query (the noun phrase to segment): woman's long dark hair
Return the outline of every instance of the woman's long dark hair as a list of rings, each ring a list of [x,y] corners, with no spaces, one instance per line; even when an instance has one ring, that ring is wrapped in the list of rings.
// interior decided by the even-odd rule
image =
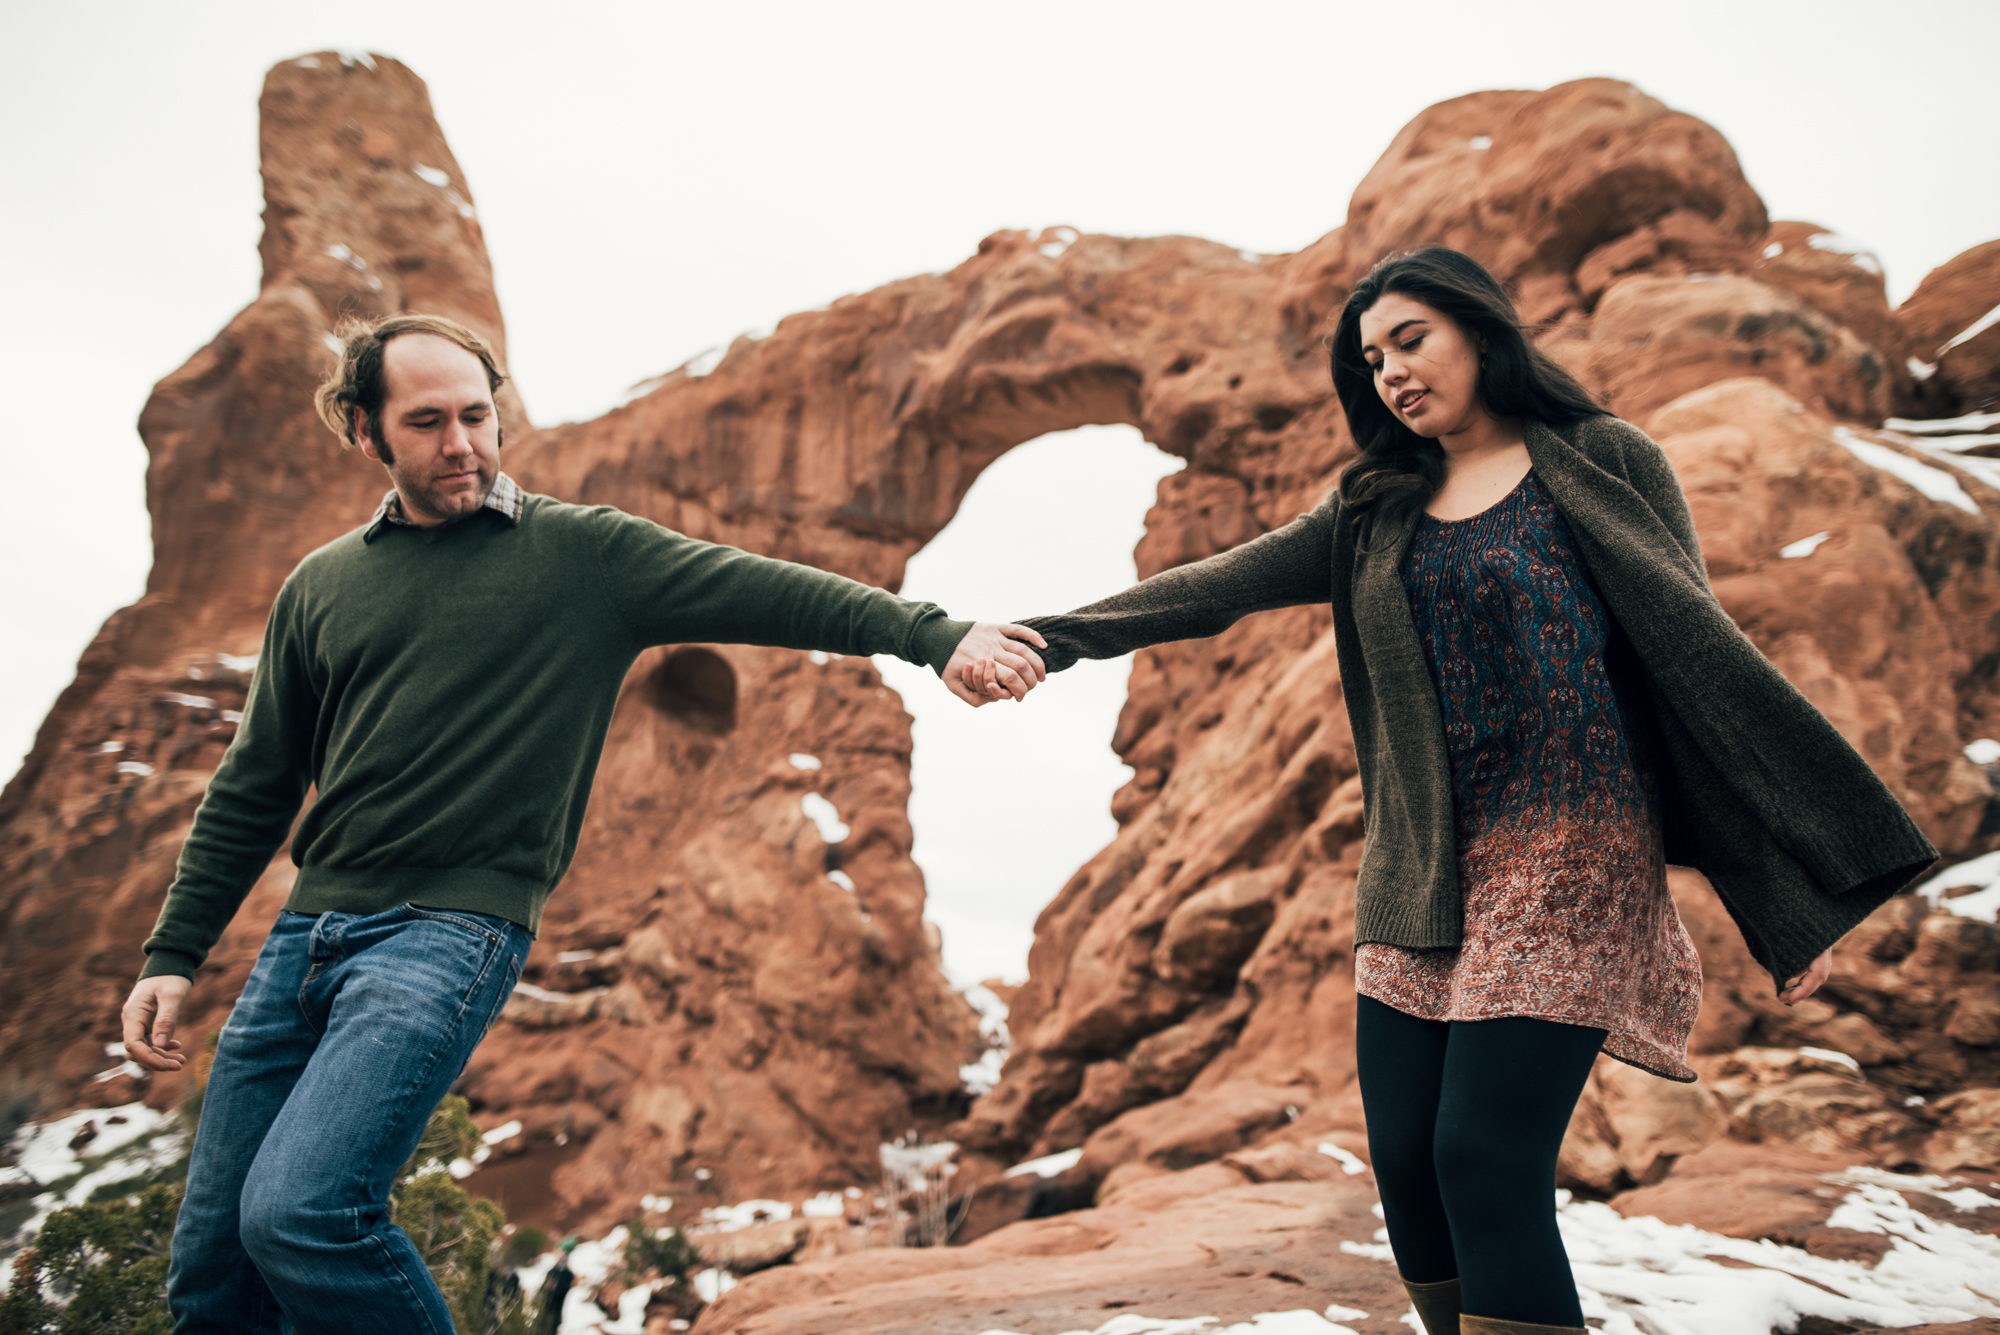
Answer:
[[[1574,377],[1527,341],[1516,309],[1500,283],[1477,261],[1459,251],[1437,246],[1382,259],[1357,285],[1342,310],[1330,348],[1331,376],[1361,456],[1342,473],[1339,490],[1345,504],[1362,509],[1398,490],[1422,504],[1445,480],[1443,446],[1405,426],[1381,399],[1374,385],[1374,371],[1362,356],[1361,317],[1387,294],[1400,294],[1441,312],[1484,349],[1477,380],[1478,399],[1491,414],[1561,424],[1606,412]]]

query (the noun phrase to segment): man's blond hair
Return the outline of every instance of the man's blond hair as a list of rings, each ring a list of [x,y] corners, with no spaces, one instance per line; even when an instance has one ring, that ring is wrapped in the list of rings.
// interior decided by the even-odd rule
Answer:
[[[442,337],[478,357],[494,392],[507,380],[490,345],[473,330],[446,317],[420,313],[402,313],[372,319],[347,321],[335,333],[342,345],[338,365],[315,393],[315,408],[328,427],[341,437],[344,447],[358,447],[355,411],[365,413],[372,438],[379,449],[386,445],[379,422],[388,391],[384,366],[386,345],[401,335],[419,333]]]

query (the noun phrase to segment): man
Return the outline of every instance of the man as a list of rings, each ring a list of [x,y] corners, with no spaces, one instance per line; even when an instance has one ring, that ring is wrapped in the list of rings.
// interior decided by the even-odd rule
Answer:
[[[353,328],[317,406],[332,430],[386,468],[393,486],[371,521],[304,558],[277,595],[237,736],[201,803],[122,1019],[128,1053],[155,1071],[184,1065],[175,1022],[193,973],[288,834],[298,876],[216,1048],[173,1249],[168,1293],[178,1332],[387,1331],[453,1335],[452,1318],[413,1244],[386,1214],[394,1175],[514,987],[548,896],[569,866],[620,684],[644,647],[687,640],[760,644],[862,655],[885,652],[932,666],[967,703],[1024,695],[1043,676],[1032,630],[949,621],[941,611],[828,573],[694,540],[607,507],[583,508],[524,493],[497,467],[501,437],[493,395],[503,379],[490,348],[473,332],[440,317],[401,314]],[[319,796],[294,833],[291,825],[309,785]],[[995,659],[1006,666],[999,688],[985,684]]]

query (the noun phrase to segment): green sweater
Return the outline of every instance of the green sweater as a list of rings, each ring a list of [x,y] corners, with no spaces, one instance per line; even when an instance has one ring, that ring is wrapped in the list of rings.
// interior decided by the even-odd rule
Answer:
[[[287,909],[373,914],[410,901],[501,916],[535,932],[546,900],[571,863],[608,726],[625,675],[643,648],[675,642],[729,642],[867,655],[885,652],[941,671],[970,625],[841,576],[689,538],[608,507],[585,508],[530,494],[516,524],[490,508],[436,529],[384,525],[351,532],[305,557],[276,596],[239,732],[207,789],[146,951],[144,975],[192,975],[288,834],[298,874]],[[319,796],[293,835],[291,825],[310,785]]]
[[[1556,428],[1530,421],[1524,434],[1533,467],[1567,521],[1590,577],[1637,655],[1659,748],[1666,857],[1705,872],[1760,963],[1779,981],[1794,975],[1932,863],[1938,853],[1865,761],[1733,623],[1709,585],[1689,510],[1669,461],[1644,433],[1613,416],[1599,416]],[[1355,939],[1416,948],[1457,946],[1463,929],[1450,764],[1436,695],[1399,570],[1420,513],[1414,506],[1349,511],[1336,495],[1287,526],[1213,558],[1164,572],[1122,593],[1069,613],[1027,620],[1049,643],[1040,656],[1053,673],[1083,658],[1111,658],[1148,644],[1217,634],[1248,612],[1311,603],[1331,603],[1340,673],[1365,799],[1365,840],[1358,874]]]

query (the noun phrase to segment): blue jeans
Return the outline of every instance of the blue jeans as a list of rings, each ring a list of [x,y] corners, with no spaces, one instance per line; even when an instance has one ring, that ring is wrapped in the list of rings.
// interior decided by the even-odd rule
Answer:
[[[389,1221],[388,1198],[397,1171],[413,1152],[432,1113],[505,1003],[532,944],[525,929],[497,917],[404,905],[376,915],[280,913],[219,1041],[207,1087],[172,1249],[167,1292],[177,1335],[217,1332],[332,1332],[387,1331],[454,1335],[450,1313],[413,1242]]]

